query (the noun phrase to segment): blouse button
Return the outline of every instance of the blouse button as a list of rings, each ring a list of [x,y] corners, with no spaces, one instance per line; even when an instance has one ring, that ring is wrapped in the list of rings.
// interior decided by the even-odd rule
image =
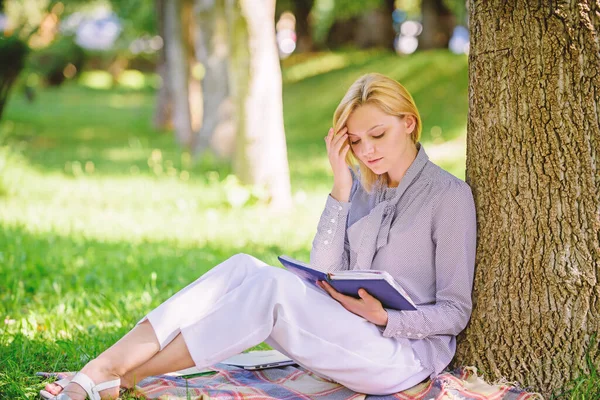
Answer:
[[[412,336],[413,335],[412,332],[407,332],[407,336]]]
[[[324,243],[326,245],[330,244],[329,243],[329,241],[325,240]]]
[[[331,223],[335,223],[337,221],[335,219],[331,219],[330,221]]]
[[[416,335],[420,338],[424,336],[422,335],[424,334],[420,333]]]
[[[339,206],[338,209],[339,210],[341,211],[343,208],[344,207]]]
[[[331,228],[330,230],[327,231],[328,234],[331,234],[332,232]]]

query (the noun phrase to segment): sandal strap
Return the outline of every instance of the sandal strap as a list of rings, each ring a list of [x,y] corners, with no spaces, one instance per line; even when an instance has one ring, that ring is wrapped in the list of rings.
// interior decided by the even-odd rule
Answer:
[[[63,388],[63,389],[71,382],[72,378],[68,377],[70,378],[66,378],[58,380],[54,382],[53,383]]]
[[[92,400],[101,400],[99,392],[106,389],[120,386],[120,379],[105,382],[95,385],[94,381],[85,374],[81,372],[78,372],[73,379],[72,382],[76,383],[84,389],[88,396]]]
[[[115,380],[103,382],[97,385],[92,389],[97,392],[97,393],[106,389],[107,389],[120,386],[120,379],[115,379]]]

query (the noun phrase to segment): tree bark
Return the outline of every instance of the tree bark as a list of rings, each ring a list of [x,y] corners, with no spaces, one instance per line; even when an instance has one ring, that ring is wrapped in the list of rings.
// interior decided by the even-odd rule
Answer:
[[[354,16],[347,19],[337,20],[333,23],[328,33],[326,43],[327,47],[331,49],[336,49],[348,44],[364,49],[369,48],[387,48],[393,50],[396,33],[393,27],[392,13],[393,9],[393,2],[386,1],[376,8],[366,10],[363,14]]]
[[[169,0],[164,2],[164,19],[165,37],[164,35],[166,63],[168,70],[168,78],[169,90],[172,94],[173,102],[173,123],[178,144],[185,148],[191,148],[193,136],[189,99],[189,66],[187,61],[189,58],[183,30],[182,11],[183,0]]]
[[[422,0],[421,6],[422,12],[422,21],[423,29],[421,34],[418,39],[419,41],[419,49],[425,50],[428,49],[447,48],[456,23],[455,18],[450,9],[444,4],[444,0]]]
[[[236,129],[234,115],[234,108],[229,89],[229,70],[228,61],[230,56],[224,0],[196,0],[196,18],[197,22],[196,41],[196,53],[198,61],[204,66],[205,74],[202,82],[203,100],[203,120],[201,128],[196,136],[194,152],[200,154],[209,148],[222,158],[231,159],[234,151]]]
[[[543,2],[516,2],[469,0],[471,38],[467,156],[467,180],[474,192],[478,218],[477,262],[474,289],[474,309],[470,324],[460,337],[455,362],[459,365],[475,365],[492,378],[503,377],[537,389],[546,395],[587,370],[586,350],[596,367],[600,366],[598,338],[592,343],[591,335],[600,331],[600,180],[598,153],[600,146],[600,5],[599,1]]]
[[[183,41],[185,48],[185,53],[187,57],[185,61],[188,65],[188,91],[190,115],[190,121],[192,133],[192,137],[189,148],[193,150],[196,139],[196,132],[200,130],[202,124],[203,114],[203,97],[201,81],[193,72],[197,65],[196,46],[196,40],[197,32],[199,28],[196,23],[194,8],[194,0],[182,0],[182,27]]]
[[[314,45],[312,37],[312,31],[310,21],[310,14],[315,0],[297,0],[293,2],[296,21],[295,29],[297,41],[296,39],[297,46],[295,51],[296,53],[309,52],[314,49]]]
[[[161,79],[161,86],[157,92],[156,101],[156,106],[153,119],[153,124],[156,129],[168,129],[172,128],[172,99],[169,90],[168,78],[165,52],[166,52],[165,43],[163,39],[163,47],[160,49],[157,64],[157,72]],[[165,0],[155,0],[155,6],[158,32],[161,38],[165,38],[165,27],[164,14]]]
[[[396,34],[393,27],[392,13],[394,9],[394,2],[386,1],[379,7],[369,11],[358,17],[358,24],[355,33],[355,44],[360,48],[371,48],[378,47],[393,50],[394,46],[394,41]]]
[[[291,194],[283,118],[281,73],[275,39],[274,16],[275,0],[227,0],[230,21],[231,55],[230,63],[232,88],[234,96],[238,130],[237,128],[236,152],[233,164],[235,173],[242,182],[265,187],[271,197],[271,205],[275,208],[288,208],[291,204]]]

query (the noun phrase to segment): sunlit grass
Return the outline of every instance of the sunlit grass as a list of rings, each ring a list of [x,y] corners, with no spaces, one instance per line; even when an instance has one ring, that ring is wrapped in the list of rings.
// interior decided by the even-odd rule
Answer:
[[[413,93],[424,119],[423,142],[432,160],[463,178],[467,95],[466,58],[443,52],[400,58],[391,53],[355,52],[337,54],[324,54],[290,63],[284,70],[284,111],[295,211],[281,215],[268,211],[258,192],[242,186],[230,177],[232,167],[209,156],[195,161],[175,146],[171,132],[156,131],[151,124],[155,100],[145,80],[144,90],[134,90],[140,85],[139,75],[128,76],[129,88],[107,89],[107,75],[94,73],[81,76],[81,85],[38,91],[36,103],[28,103],[17,93],[11,99],[0,127],[0,312],[0,398],[33,398],[40,388],[40,381],[33,376],[36,371],[76,370],[122,335],[144,314],[201,274],[235,253],[246,252],[277,266],[276,256],[283,253],[307,260],[316,224],[332,181],[323,141],[334,110],[348,85],[362,73],[376,70],[401,80]]]
[[[110,73],[103,71],[98,70],[96,71],[90,71],[84,72],[80,75],[79,79],[79,83],[83,86],[95,89],[110,89],[113,84],[113,79]]]

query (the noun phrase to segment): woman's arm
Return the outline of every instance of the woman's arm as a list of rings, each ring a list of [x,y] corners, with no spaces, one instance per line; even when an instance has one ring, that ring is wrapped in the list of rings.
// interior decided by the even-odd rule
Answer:
[[[347,270],[349,265],[349,246],[346,233],[346,223],[351,203],[337,201],[330,195],[327,199],[325,207],[318,224],[316,234],[314,238],[310,255],[310,264],[314,268],[324,272],[330,272],[342,270]]]
[[[313,243],[310,258],[310,263],[313,268],[326,272],[348,269],[349,261],[349,246],[346,235],[346,223],[350,207],[351,197],[356,187],[356,180],[345,161],[346,154],[349,150],[349,144],[347,140],[347,128],[343,127],[337,134],[332,127],[325,138],[329,161],[332,169],[334,180],[333,189],[326,202],[325,208],[321,216]]]
[[[433,221],[433,240],[435,244],[436,304],[418,306],[416,311],[408,311],[388,310],[388,321],[383,336],[417,339],[433,335],[457,335],[465,328],[470,317],[472,306],[471,296],[474,271],[476,243],[476,222],[474,201],[470,187],[465,182],[457,185],[454,182],[434,212]]]

